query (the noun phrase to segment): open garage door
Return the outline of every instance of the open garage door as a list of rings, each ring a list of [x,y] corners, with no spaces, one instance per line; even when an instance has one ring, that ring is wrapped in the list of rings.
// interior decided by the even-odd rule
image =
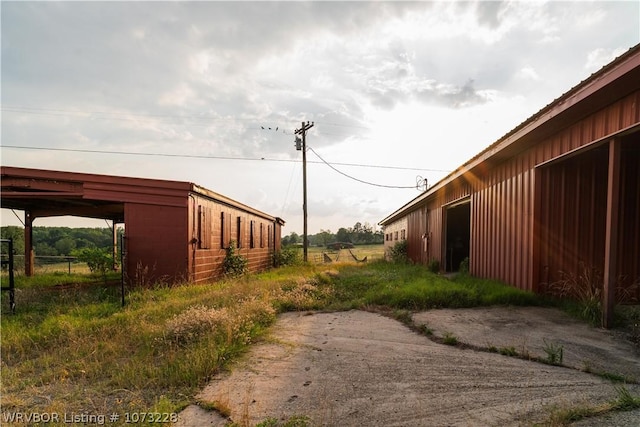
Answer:
[[[469,257],[470,251],[470,199],[464,200],[447,207],[446,212],[446,240],[445,257],[446,261],[445,270],[449,272],[459,271],[460,263],[465,259]]]

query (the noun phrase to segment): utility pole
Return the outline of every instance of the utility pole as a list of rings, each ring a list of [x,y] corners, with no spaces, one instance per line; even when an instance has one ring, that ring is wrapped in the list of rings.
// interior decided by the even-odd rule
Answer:
[[[295,130],[295,135],[301,134],[303,139],[296,137],[296,148],[298,151],[302,150],[303,162],[303,258],[304,262],[308,262],[308,237],[307,214],[307,185],[306,162],[306,132],[314,126],[314,123],[307,121],[305,125],[303,121],[300,129]]]

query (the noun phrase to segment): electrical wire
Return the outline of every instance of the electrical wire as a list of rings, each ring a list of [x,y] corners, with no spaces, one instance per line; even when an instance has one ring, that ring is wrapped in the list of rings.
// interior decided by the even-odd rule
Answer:
[[[49,151],[68,152],[99,154],[125,155],[142,156],[156,156],[161,157],[184,158],[210,159],[225,160],[280,162],[300,163],[302,160],[292,159],[279,159],[260,157],[259,158],[223,156],[160,153],[131,152],[107,150],[74,149],[66,148],[40,147],[10,145],[2,145],[0,148]],[[449,172],[444,170],[391,166],[367,164],[345,163],[332,163],[341,166],[347,166],[386,169],[407,170],[416,171]],[[308,163],[327,163],[323,161],[321,162],[315,161],[308,161]]]
[[[338,173],[348,178],[361,183],[373,186],[385,188],[400,189],[413,189],[418,188],[418,184],[411,186],[396,186],[381,184],[374,183],[366,181],[356,178],[341,171],[336,168],[331,164],[325,160],[311,147],[307,145],[307,148],[311,151],[325,164]]]

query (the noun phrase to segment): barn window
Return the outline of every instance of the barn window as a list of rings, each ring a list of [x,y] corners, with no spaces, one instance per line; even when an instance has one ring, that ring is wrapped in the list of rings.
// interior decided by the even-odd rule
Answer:
[[[270,225],[268,225],[268,247],[271,248],[273,243],[272,240],[272,226]]]
[[[236,246],[237,248],[241,248],[243,243],[244,231],[244,222],[242,217],[238,215],[236,223]]]
[[[252,220],[250,222],[250,248],[255,248],[255,222],[256,221]]]
[[[264,248],[264,224],[262,223],[260,223],[259,236],[260,248]]]
[[[231,222],[229,213],[221,212],[221,248],[225,249],[229,247],[229,245],[231,238]]]
[[[406,232],[403,228],[401,231],[401,240],[405,240],[406,238]]]
[[[394,240],[398,240],[398,231],[395,231],[394,234]]]
[[[211,228],[211,208],[199,204],[198,209],[198,245],[199,249],[209,249],[211,246],[212,237]]]

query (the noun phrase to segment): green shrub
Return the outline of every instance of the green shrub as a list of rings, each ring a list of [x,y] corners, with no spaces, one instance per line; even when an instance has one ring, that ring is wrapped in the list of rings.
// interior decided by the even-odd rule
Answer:
[[[273,264],[275,267],[290,266],[300,265],[302,263],[302,259],[300,255],[300,251],[294,247],[286,247],[279,251],[274,252],[273,257]]]
[[[95,248],[84,248],[79,250],[73,251],[73,255],[76,256],[79,261],[85,262],[92,273],[100,274],[104,277],[114,264],[113,255],[105,249]]]
[[[435,259],[431,259],[427,265],[427,269],[433,273],[439,273],[440,269],[440,265],[439,261]]]
[[[401,241],[397,242],[394,246],[390,248],[389,253],[390,258],[392,262],[397,263],[409,263],[408,250],[408,244],[406,240]]]
[[[459,266],[459,273],[465,275],[469,274],[469,257],[465,257],[461,262]]]
[[[225,258],[223,262],[223,269],[225,274],[232,277],[238,277],[243,275],[247,273],[248,269],[248,260],[241,255],[236,253],[236,243],[233,239],[229,242],[229,246],[226,250],[226,254]]]

